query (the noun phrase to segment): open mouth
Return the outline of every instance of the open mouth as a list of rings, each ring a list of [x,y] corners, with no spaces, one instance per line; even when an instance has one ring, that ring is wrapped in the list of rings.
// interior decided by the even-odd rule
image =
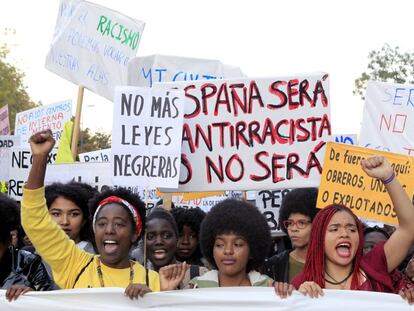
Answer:
[[[167,256],[167,251],[163,249],[159,249],[161,250],[154,250],[153,255],[154,258],[158,260],[162,260],[166,258]]]
[[[104,240],[103,243],[105,252],[108,254],[112,254],[116,253],[119,247],[119,243],[113,240]]]
[[[336,250],[337,254],[341,257],[347,258],[351,256],[351,244],[348,242],[343,242],[336,245]]]

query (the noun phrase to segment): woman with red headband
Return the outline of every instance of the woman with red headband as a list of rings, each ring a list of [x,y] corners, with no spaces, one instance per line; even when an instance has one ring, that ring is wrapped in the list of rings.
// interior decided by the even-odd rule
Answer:
[[[145,206],[141,200],[126,189],[111,189],[96,196],[90,201],[90,206],[93,217],[93,229],[95,233],[95,241],[99,255],[93,255],[80,249],[51,218],[48,212],[44,195],[44,179],[48,155],[55,143],[50,131],[43,131],[33,135],[30,140],[33,157],[33,161],[27,182],[23,190],[22,207],[22,223],[26,233],[29,237],[37,251],[51,267],[55,281],[62,289],[77,288],[102,287],[126,287],[125,294],[131,298],[137,298],[149,291],[156,291],[160,290],[159,275],[153,271],[146,271],[144,267],[136,262],[129,260],[128,254],[131,247],[142,233],[144,224]]]
[[[381,180],[390,196],[394,207],[394,211],[399,221],[399,226],[392,236],[387,241],[378,244],[367,254],[363,256],[363,239],[361,223],[349,208],[339,205],[331,205],[321,210],[314,219],[310,239],[309,246],[303,273],[294,278],[292,282],[293,286],[304,294],[314,298],[324,294],[321,288],[359,290],[396,293],[402,288],[393,288],[392,273],[404,259],[414,241],[414,208],[411,201],[396,177],[393,168],[383,156],[374,156],[362,161],[361,166],[367,175]]]

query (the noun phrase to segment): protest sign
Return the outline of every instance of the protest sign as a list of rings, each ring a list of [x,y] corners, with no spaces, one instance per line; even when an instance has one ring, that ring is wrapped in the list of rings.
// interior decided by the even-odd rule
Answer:
[[[21,112],[16,114],[15,127],[15,134],[21,136],[21,146],[29,146],[28,139],[35,133],[43,130],[50,129],[52,130],[52,134],[56,142],[55,147],[57,148],[64,126],[65,122],[69,121],[72,116],[72,104],[71,100],[68,100],[56,103],[45,106],[41,106]]]
[[[20,137],[16,136],[8,135],[2,135],[0,138],[0,181],[4,181],[9,180],[10,176],[10,168],[12,149],[20,146]]]
[[[108,162],[110,158],[111,154],[111,148],[106,148],[108,149],[103,149],[95,151],[88,152],[79,154],[79,158],[80,162]]]
[[[10,177],[8,180],[8,195],[18,201],[22,200],[21,199],[24,184],[27,180],[28,175],[32,164],[32,154],[30,149],[18,148],[12,148],[11,153],[11,157],[9,165],[10,169],[9,173]],[[48,159],[47,163],[50,164],[55,162],[57,155],[56,149],[53,149],[51,153],[48,155]]]
[[[78,85],[84,86],[94,92],[112,101],[115,85],[127,85],[127,63],[136,54],[144,27],[144,23],[104,7],[84,1],[61,0],[53,40],[46,59],[46,68],[60,76]]]
[[[180,91],[167,91],[135,87],[117,87],[115,95],[114,114],[112,137],[112,171],[114,184],[123,185],[138,184],[142,186],[176,188],[178,184],[180,164],[180,152],[182,132],[183,112],[183,99],[184,93]]]
[[[414,155],[414,85],[408,85],[387,83],[375,81],[370,81],[367,86],[362,124],[360,132],[359,145],[365,147],[386,151],[409,155]]]
[[[258,191],[255,200],[255,204],[264,216],[265,217],[271,231],[272,236],[281,236],[285,235],[280,227],[279,220],[279,213],[283,197],[287,195],[290,191],[290,189],[281,189],[277,190],[264,190]]]
[[[139,86],[152,87],[154,83],[165,82],[204,80],[241,77],[244,76],[240,68],[226,65],[217,60],[173,56],[159,55],[150,55],[152,56],[137,57],[130,60],[128,64],[128,85],[135,86]]]
[[[76,311],[81,310],[97,311],[108,310],[128,310],[191,311],[195,310],[206,311],[214,310],[239,311],[266,310],[277,311],[293,310],[302,311],[325,311],[334,309],[336,311],[363,310],[395,311],[414,310],[414,306],[410,305],[398,295],[385,293],[367,291],[333,290],[324,290],[324,296],[317,299],[313,299],[298,292],[294,291],[291,297],[282,299],[275,295],[274,289],[270,287],[223,287],[215,288],[191,289],[149,293],[138,299],[132,300],[124,296],[124,288],[95,288],[38,292],[32,291],[20,296],[17,300],[10,302],[5,299],[5,290],[0,290],[0,307],[1,311],[29,310],[33,311],[64,310]]]
[[[330,140],[331,133],[329,95],[329,79],[327,74],[310,74],[310,75],[276,78],[217,80],[159,84],[165,87],[176,87],[185,90],[186,98],[182,144],[182,160],[179,192],[232,190],[263,190],[318,186],[322,167],[325,141]]]
[[[183,196],[172,196],[172,200],[176,207],[189,208],[195,208],[197,207],[207,213],[215,205],[226,199],[241,199],[243,194],[239,191],[225,191],[224,194],[201,198],[189,200],[185,200]]]
[[[339,134],[335,135],[335,134],[331,136],[331,141],[338,143],[341,143],[353,145],[357,145],[357,135],[355,134]]]
[[[10,133],[9,114],[8,109],[8,105],[6,105],[0,108],[0,135],[9,135]]]
[[[380,180],[370,177],[361,169],[361,160],[376,154],[383,155],[392,165],[396,173],[396,177],[406,191],[410,198],[413,196],[414,188],[414,159],[413,157],[355,146],[333,143],[328,143],[327,145],[324,164],[318,196],[317,207],[322,208],[331,204],[338,204],[347,206],[358,216],[366,219],[378,221],[389,224],[398,224],[391,200],[383,184]]]

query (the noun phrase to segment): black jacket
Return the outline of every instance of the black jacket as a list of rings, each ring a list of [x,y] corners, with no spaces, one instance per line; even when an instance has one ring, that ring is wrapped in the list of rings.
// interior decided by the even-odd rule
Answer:
[[[284,282],[289,283],[289,255],[292,250],[287,250],[275,255],[270,258],[266,259],[264,266],[264,273],[270,277],[277,282]]]
[[[45,267],[42,262],[41,257],[35,254],[22,250],[17,250],[13,248],[10,248],[4,255],[0,263],[0,288],[6,289],[14,285],[24,285],[32,288],[32,289],[37,291],[52,290],[52,285],[53,283],[47,272]]]

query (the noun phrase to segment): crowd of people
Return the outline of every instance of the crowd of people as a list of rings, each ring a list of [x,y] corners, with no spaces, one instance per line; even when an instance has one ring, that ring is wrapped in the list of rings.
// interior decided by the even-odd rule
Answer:
[[[123,188],[114,188],[100,192],[85,184],[73,182],[44,185],[48,154],[54,146],[54,140],[49,130],[32,135],[30,141],[33,157],[32,167],[23,191],[21,206],[5,195],[0,195],[0,286],[6,290],[7,300],[14,300],[26,292],[76,288],[119,287],[125,288],[125,295],[132,299],[140,297],[151,291],[161,291],[211,287],[248,286],[274,287],[276,294],[283,298],[287,297],[295,290],[311,297],[323,296],[325,289],[363,290],[399,294],[410,303],[414,302],[414,262],[411,258],[414,238],[414,210],[412,202],[398,181],[391,166],[383,156],[376,156],[363,160],[361,166],[366,174],[383,182],[392,201],[399,223],[393,233],[378,227],[367,227],[347,206],[331,205],[320,210],[316,208],[317,188],[293,189],[283,199],[279,216],[280,229],[287,234],[285,250],[271,248],[272,240],[266,220],[256,207],[243,200],[227,199],[217,204],[206,214],[198,208],[174,208],[170,211],[157,207],[147,213],[144,202],[136,195]]]

